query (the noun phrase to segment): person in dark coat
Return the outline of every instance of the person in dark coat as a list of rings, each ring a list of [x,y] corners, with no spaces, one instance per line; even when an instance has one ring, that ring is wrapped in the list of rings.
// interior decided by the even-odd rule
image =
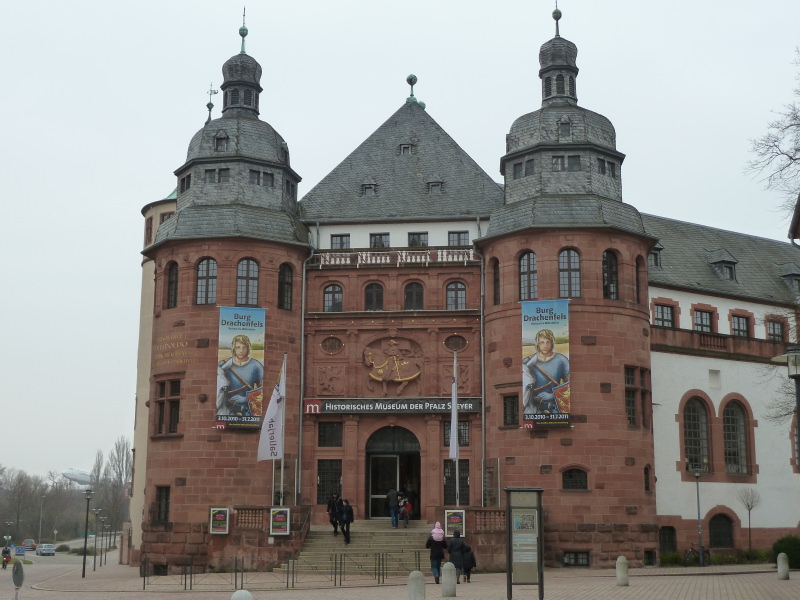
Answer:
[[[391,526],[394,528],[398,528],[399,520],[399,493],[394,487],[390,487],[386,494],[386,505],[388,509],[391,520]]]
[[[337,492],[333,492],[327,504],[327,511],[329,515],[329,521],[333,528],[333,534],[334,536],[338,535],[338,526],[342,508],[342,502]]]
[[[426,542],[426,548],[430,549],[431,570],[436,584],[440,584],[441,568],[441,563],[445,556],[444,552],[448,549],[448,545],[444,537],[443,531],[439,522],[436,522],[435,526]]]
[[[344,537],[345,544],[350,544],[350,526],[354,519],[354,514],[352,506],[350,504],[348,499],[342,499],[342,505],[340,521],[340,527]]]
[[[469,544],[465,544],[465,548],[463,554],[463,559],[464,581],[469,583],[471,580],[471,572],[474,567],[476,567],[476,562],[474,552]]]
[[[455,530],[453,533],[453,537],[448,544],[449,560],[452,562],[456,569],[457,583],[461,583],[461,578],[464,565],[464,554],[467,544],[461,536],[460,530]]]

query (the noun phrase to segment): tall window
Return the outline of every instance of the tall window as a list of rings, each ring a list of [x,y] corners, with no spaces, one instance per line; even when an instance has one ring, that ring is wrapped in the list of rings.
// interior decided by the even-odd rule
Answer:
[[[654,325],[658,327],[675,327],[674,312],[674,307],[670,305],[665,305],[655,304]]]
[[[533,252],[527,251],[519,259],[519,296],[521,301],[532,300],[537,299],[537,290],[538,278],[536,261],[536,257]]]
[[[169,521],[170,503],[170,487],[166,486],[156,486],[155,491],[155,495],[154,520],[161,523]]]
[[[386,248],[390,247],[390,233],[370,233],[370,248]]]
[[[732,335],[738,337],[750,337],[749,326],[750,321],[747,316],[733,315],[731,323]]]
[[[258,274],[259,270],[258,265],[255,260],[249,258],[240,260],[237,267],[237,280],[236,303],[239,305],[246,305],[255,306],[258,302]]]
[[[519,425],[519,410],[520,406],[519,397],[516,395],[503,396],[503,426],[510,426]]]
[[[333,492],[341,493],[342,465],[341,459],[325,459],[317,461],[317,504],[325,505]]]
[[[747,434],[745,412],[741,405],[737,402],[730,402],[723,411],[724,445],[726,472],[734,474],[745,474],[749,472],[746,438]]]
[[[428,247],[428,232],[413,232],[408,234],[408,247]]]
[[[178,264],[172,261],[167,268],[166,306],[166,308],[173,308],[177,306],[178,290]]]
[[[343,296],[342,287],[336,284],[332,284],[325,287],[323,291],[323,308],[324,312],[341,312],[342,310]]]
[[[350,249],[350,234],[331,234],[331,249]]]
[[[278,308],[288,310],[292,310],[293,292],[293,270],[290,264],[286,263],[282,263],[279,269],[278,282]]]
[[[492,259],[492,269],[493,291],[493,304],[496,306],[501,303],[500,284],[500,272],[499,261],[496,259]]]
[[[695,310],[694,315],[694,330],[700,332],[709,333],[713,332],[712,313],[708,311],[699,310]]]
[[[181,380],[164,380],[156,383],[155,414],[154,432],[156,435],[171,434],[177,433],[180,414]]]
[[[317,445],[320,447],[341,447],[343,444],[343,426],[342,422],[339,421],[335,422],[318,422],[318,441]]]
[[[470,446],[469,425],[469,421],[465,420],[466,421],[458,421],[457,425],[458,441],[459,447]],[[445,448],[450,446],[450,434],[451,420],[443,421],[444,443]]]
[[[196,297],[196,304],[201,305],[212,304],[216,304],[217,276],[217,264],[215,260],[211,258],[206,258],[199,262],[197,268]]]
[[[445,505],[456,505],[456,467],[453,460],[445,460],[443,465],[444,479],[444,501]],[[469,460],[465,459],[459,459],[458,464],[458,496],[459,504],[464,505],[469,505],[470,481]]]
[[[424,289],[421,283],[417,282],[409,282],[404,289],[404,310],[422,310],[424,307]]]
[[[618,299],[618,263],[616,255],[611,250],[606,250],[603,254],[602,258],[603,274],[603,297],[606,299]]]
[[[448,246],[466,246],[470,244],[469,239],[469,231],[449,231],[448,234]]]
[[[646,288],[646,272],[644,259],[640,255],[636,261],[636,303],[642,303],[643,297],[642,291]]]
[[[378,283],[369,283],[365,289],[365,310],[374,311],[383,310],[383,296],[384,290],[382,285]]]
[[[577,251],[573,249],[565,249],[559,255],[559,295],[563,298],[580,297],[581,293],[581,284],[580,259]]]
[[[627,421],[628,425],[637,425],[637,405],[638,403],[636,383],[636,369],[632,367],[625,367],[625,405]]]
[[[705,472],[709,469],[708,461],[709,457],[708,452],[709,444],[708,419],[705,406],[699,398],[691,398],[686,404],[684,410],[684,452],[687,462],[687,470]]]
[[[446,306],[447,310],[461,310],[466,309],[466,287],[464,283],[460,282],[450,282],[446,288]]]
[[[771,341],[775,341],[780,342],[784,341],[784,329],[783,322],[779,321],[766,321],[767,329],[767,339]]]
[[[556,76],[556,94],[561,95],[565,94],[565,88],[564,75],[560,74]]]
[[[625,404],[627,423],[634,426],[639,424],[643,427],[649,427],[649,418],[651,410],[650,403],[650,373],[648,369],[626,366],[624,368],[625,390]]]

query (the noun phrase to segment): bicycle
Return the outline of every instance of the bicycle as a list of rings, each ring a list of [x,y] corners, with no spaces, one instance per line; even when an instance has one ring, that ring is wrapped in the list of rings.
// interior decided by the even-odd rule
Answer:
[[[695,564],[700,565],[700,555],[694,543],[692,543],[684,556],[684,567]],[[707,548],[703,547],[703,565],[708,566],[710,563],[710,553]]]

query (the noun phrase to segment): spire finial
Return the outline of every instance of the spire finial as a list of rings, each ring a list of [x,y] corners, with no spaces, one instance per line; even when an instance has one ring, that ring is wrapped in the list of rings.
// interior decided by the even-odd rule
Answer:
[[[245,24],[246,16],[246,7],[243,7],[243,26],[239,29],[239,33],[242,38],[241,49],[241,54],[246,54],[245,47],[245,39],[248,33],[248,30]]]
[[[559,21],[562,15],[561,11],[558,9],[557,0],[556,1],[555,5],[555,9],[552,14],[552,15],[556,23],[556,30],[555,35],[556,37],[560,37],[559,28]]]
[[[209,101],[206,106],[208,110],[208,117],[206,123],[207,124],[211,122],[211,112],[214,106],[214,105],[211,101],[211,97],[219,92],[219,89],[213,89],[213,83],[211,83],[208,92],[209,97]]]
[[[415,74],[411,74],[407,76],[406,80],[410,87],[410,95],[406,101],[416,103],[417,99],[415,98],[413,89],[415,84],[417,83],[417,78]]]

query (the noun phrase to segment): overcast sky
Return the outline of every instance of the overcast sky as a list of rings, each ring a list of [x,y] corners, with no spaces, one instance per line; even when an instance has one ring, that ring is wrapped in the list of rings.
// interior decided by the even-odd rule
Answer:
[[[0,305],[4,343],[0,359],[3,449],[0,464],[39,476],[73,467],[90,470],[97,450],[108,452],[119,435],[132,439],[143,218],[141,206],[166,196],[176,186],[173,171],[185,161],[189,140],[207,119],[208,86],[220,87],[222,63],[240,50],[241,0],[38,1],[6,5],[0,25],[0,53],[4,64],[0,104],[6,117],[0,154],[0,194],[5,212],[0,246],[6,259]],[[793,63],[799,38],[800,1],[706,0],[655,2],[636,0],[561,0],[561,36],[578,45],[578,103],[608,117],[616,126],[618,150],[628,155],[622,167],[623,200],[644,212],[785,241],[789,221],[778,209],[781,199],[746,171],[751,139],[763,134],[774,112],[792,100],[798,68]],[[263,66],[261,114],[289,143],[293,168],[302,176],[301,197],[401,106],[409,92],[406,75],[417,74],[415,93],[433,117],[496,181],[506,133],[516,118],[541,107],[538,48],[555,34],[552,0],[403,0],[294,0],[251,3],[247,8],[247,52]],[[220,116],[221,96],[215,96],[214,118]]]

